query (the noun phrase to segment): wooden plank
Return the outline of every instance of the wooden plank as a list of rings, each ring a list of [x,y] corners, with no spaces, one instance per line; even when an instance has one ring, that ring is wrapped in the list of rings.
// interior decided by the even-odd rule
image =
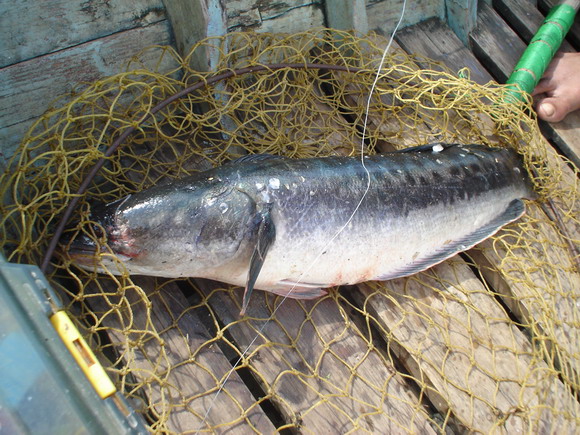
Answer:
[[[500,14],[514,29],[521,36],[525,43],[529,43],[532,37],[542,23],[544,18],[542,14],[536,9],[530,6],[529,1],[523,0],[494,0],[494,6]],[[576,166],[580,168],[580,112],[577,111],[568,115],[564,121],[557,123],[548,123],[540,120],[542,130],[548,138],[554,142],[561,150]],[[565,40],[559,50],[563,52],[575,52],[576,50]],[[519,58],[513,58],[514,66]]]
[[[410,53],[420,53],[433,59],[441,61],[454,71],[456,72],[463,68],[468,68],[470,72],[470,79],[480,84],[485,84],[492,80],[491,76],[481,65],[475,57],[461,42],[453,32],[449,32],[449,28],[440,20],[435,17],[417,25],[411,26],[401,30],[397,35],[396,39],[400,46],[406,51]]]
[[[481,246],[484,254],[476,252],[473,254],[489,282],[496,283],[505,297],[506,304],[518,315],[522,315],[522,322],[529,325],[539,323],[545,334],[553,339],[562,350],[563,364],[579,369],[580,341],[570,320],[556,325],[549,325],[539,319],[546,319],[547,315],[541,307],[546,306],[539,301],[535,290],[529,288],[517,271],[522,269],[523,265],[513,260],[506,259],[501,255],[506,251],[498,252],[492,249],[493,241],[486,241]],[[528,206],[528,216],[523,217],[522,222],[531,223],[537,226],[538,238],[544,241],[544,247],[538,247],[538,252],[543,252],[544,264],[554,264],[559,270],[557,279],[560,289],[556,291],[550,281],[557,278],[547,276],[545,268],[539,268],[533,277],[527,276],[537,287],[547,287],[545,297],[550,300],[549,305],[557,312],[568,313],[568,318],[574,318],[570,310],[571,303],[579,297],[578,291],[580,279],[571,262],[571,253],[561,237],[554,229],[545,214],[533,203]],[[577,185],[575,175],[547,145],[548,149],[546,158],[549,165],[562,171],[561,189],[565,192],[569,192],[570,188]],[[568,216],[580,216],[578,200],[569,195],[565,198],[554,198],[561,206],[561,210],[570,210]],[[577,221],[563,216],[567,233],[576,240],[580,240],[580,229]],[[535,257],[534,253],[516,244],[510,251],[520,258],[531,259]],[[494,27],[487,33],[485,40],[492,41],[499,25],[495,19]],[[483,6],[484,12],[479,14],[489,20],[492,13]],[[500,266],[510,273],[498,273],[496,267]],[[486,58],[495,59],[496,49]],[[505,31],[500,40],[494,42],[498,44],[504,40]],[[531,232],[527,242],[532,243]],[[479,34],[473,37],[480,40]],[[544,251],[549,248],[549,255]],[[530,264],[526,267],[534,269]],[[504,58],[504,63],[510,61]],[[502,58],[504,54],[496,56]],[[500,61],[496,67],[500,68]]]
[[[31,3],[18,1],[0,0],[0,39],[2,46],[0,53],[0,68],[9,65],[84,43],[88,41],[138,27],[144,27],[165,20],[165,12],[161,0],[136,0],[132,1],[120,0],[96,1],[72,0],[44,0]]]
[[[119,33],[91,42],[4,68],[0,70],[0,165],[4,164],[14,152],[29,128],[49,107],[51,101],[63,94],[69,92],[82,82],[91,82],[103,77],[123,71],[128,63],[141,49],[154,44],[170,44],[170,29],[166,20],[147,27],[139,28]],[[158,67],[163,71],[175,66],[168,55],[164,57],[164,63],[158,66],[160,51],[149,51],[141,59],[144,65],[152,69]]]
[[[206,37],[221,36],[226,33],[227,25],[226,11],[219,0],[173,0],[169,1],[164,0],[169,20],[170,20],[176,47],[179,54],[184,58],[189,54],[190,48]],[[219,59],[219,53],[215,50],[211,50],[207,47],[199,47],[191,58],[190,66],[197,71],[209,71],[215,67]]]
[[[164,0],[178,52],[183,59],[187,58],[192,47],[206,37],[219,37],[225,35],[227,31],[227,17],[225,5],[222,0]],[[228,52],[227,40],[224,40],[223,46],[219,48],[211,44],[198,46],[189,58],[189,65],[194,71],[205,72],[215,70],[220,60],[220,50]],[[228,116],[222,116],[220,122],[224,130],[230,132],[235,130],[235,123]],[[220,99],[225,87],[224,83],[216,83],[216,94]],[[198,109],[202,112],[206,112],[208,108],[206,104],[200,104]]]
[[[368,23],[369,29],[377,32],[384,36],[390,36],[395,28],[397,23],[401,17],[403,9],[403,0],[366,0]],[[401,28],[412,25],[427,19],[434,17],[438,17],[442,19],[445,17],[445,6],[444,1],[436,0],[423,0],[419,2],[411,2],[407,1],[407,6],[401,24]]]
[[[568,114],[565,119],[557,123],[548,123],[540,120],[540,127],[545,136],[559,148],[563,154],[575,164],[577,168],[580,168],[580,111],[575,111],[575,112]]]
[[[323,4],[316,2],[305,2],[301,0],[292,0],[281,2],[270,0],[229,0],[226,5],[229,31],[249,29],[260,32],[291,33],[303,31],[324,25],[324,17]]]
[[[500,231],[496,240],[488,240],[479,245],[470,254],[480,267],[482,274],[504,298],[506,304],[522,321],[530,330],[532,336],[543,336],[546,357],[551,366],[562,371],[565,382],[577,388],[577,377],[580,372],[580,328],[578,328],[578,301],[580,301],[580,276],[555,227],[547,224],[545,215],[537,204],[531,203],[527,207],[527,216],[523,220],[526,230],[526,243],[523,247],[519,240],[520,235],[507,230]],[[535,264],[550,265],[550,267],[533,267],[524,259],[533,259]],[[502,267],[501,271],[496,270],[499,263]]]
[[[152,409],[160,420],[152,424],[152,429],[159,430],[165,425],[170,431],[178,433],[204,431],[209,427],[223,424],[222,429],[232,433],[272,433],[276,430],[236,372],[232,373],[220,400],[221,406],[211,406],[220,382],[231,372],[232,365],[213,341],[214,335],[207,330],[200,316],[204,315],[203,311],[191,306],[175,283],[168,281],[162,284],[153,278],[133,277],[132,281],[138,286],[119,292],[115,282],[103,279],[99,281],[104,291],[98,291],[94,285],[85,298],[104,327],[116,351],[123,359],[137,384],[144,384],[140,392],[146,395]],[[127,334],[128,327],[132,332]]]
[[[448,408],[458,420],[472,432],[516,433],[520,432],[543,433],[573,433],[576,427],[575,417],[580,409],[575,398],[558,378],[558,373],[535,356],[529,341],[508,316],[500,305],[460,259],[452,259],[427,271],[409,278],[361,286],[362,296],[356,296],[388,336],[398,343],[407,356],[406,364],[414,378],[426,381],[426,395],[434,389],[439,397],[432,400],[444,416]]]
[[[198,42],[206,37],[208,23],[209,17],[206,3],[202,0],[184,1],[165,1],[164,2],[175,40],[177,51],[182,57],[186,56],[190,48]],[[198,71],[208,71],[210,63],[206,53],[200,53],[200,55],[194,57],[191,62],[192,68]]]
[[[525,42],[529,44],[532,38],[542,24],[545,17],[529,0],[493,0],[493,7],[498,13]],[[569,42],[563,41],[560,51],[569,52],[576,51]]]
[[[375,310],[388,335],[399,329],[403,330],[397,340],[401,346],[398,355],[417,379],[425,379],[430,387],[425,392],[443,415],[450,409],[460,422],[472,430],[487,432],[497,424],[507,429],[538,430],[548,426],[553,418],[550,414],[536,415],[540,423],[532,428],[521,417],[501,417],[502,413],[518,405],[523,396],[526,403],[541,407],[545,391],[527,392],[523,395],[526,378],[512,373],[514,382],[513,388],[502,390],[501,399],[493,394],[501,384],[497,377],[504,366],[515,367],[528,367],[532,372],[536,371],[536,364],[540,364],[541,372],[550,373],[547,365],[532,358],[521,359],[520,355],[531,355],[531,346],[490,295],[478,296],[477,302],[467,306],[463,311],[454,309],[447,319],[440,313],[425,312],[423,305],[440,308],[449,305],[446,294],[455,294],[449,285],[460,291],[472,291],[477,294],[486,292],[467,265],[456,259],[452,259],[435,268],[437,282],[446,284],[438,287],[422,274],[415,278],[384,284],[401,296],[393,303],[390,299],[380,300],[376,306],[368,298],[370,294],[363,289],[363,298],[358,301]],[[426,46],[421,38],[414,38],[421,30],[399,34],[398,40],[410,51],[417,51],[421,54],[449,62],[452,67],[456,66],[454,56],[446,56],[446,52],[456,52],[459,58],[467,57],[467,50],[449,29],[435,28],[431,20],[413,27],[427,26],[423,34],[436,41],[448,40],[446,50],[441,52],[438,44]],[[477,307],[480,316],[500,320],[501,327],[488,328],[489,351],[479,350],[481,342],[465,344],[467,338],[430,329],[430,325],[472,325],[474,317],[469,307]],[[575,399],[567,395],[562,405],[559,401],[566,390],[557,377],[557,372],[552,371],[550,380],[556,382],[551,387],[547,382],[541,389],[551,391],[549,401],[557,407],[566,405],[569,412],[573,414],[577,412]],[[454,359],[448,358],[451,349],[458,349],[458,353],[467,352],[472,354],[468,358],[463,354],[446,369],[441,369]],[[428,349],[434,353],[421,354],[416,350],[418,345],[424,342],[429,343]],[[421,329],[413,319],[414,313],[422,319],[431,319]],[[493,350],[506,349],[500,364]],[[496,376],[485,369],[494,363],[498,366]],[[484,69],[472,58],[472,64],[475,71]],[[409,334],[418,333],[417,339],[409,345]],[[568,421],[561,420],[557,423],[565,429]],[[439,36],[445,31],[453,36]],[[404,300],[408,310],[401,309]],[[472,374],[481,370],[485,375]],[[474,327],[474,331],[479,331],[480,327]]]
[[[340,307],[336,293],[313,301],[285,300],[273,319],[269,321],[273,310],[282,299],[262,291],[255,291],[247,311],[250,318],[240,321],[239,316],[243,289],[225,290],[208,285],[203,288],[209,303],[224,323],[241,351],[251,346],[244,359],[271,400],[275,401],[288,424],[285,428],[294,428],[306,433],[318,433],[330,430],[337,433],[380,431],[386,433],[412,432],[433,433],[428,416],[420,405],[420,400],[392,364],[367,342],[346,318],[346,314]],[[219,397],[216,407],[224,406]]]
[[[478,20],[478,24],[470,36],[470,42],[473,52],[483,65],[499,83],[505,83],[512,71],[516,61],[526,48],[526,44],[520,39],[515,34],[497,14],[491,7],[485,4],[481,4],[479,9]]]
[[[368,31],[368,22],[364,0],[326,0],[325,2],[326,20],[329,27],[341,30],[355,30],[360,34],[366,34]]]

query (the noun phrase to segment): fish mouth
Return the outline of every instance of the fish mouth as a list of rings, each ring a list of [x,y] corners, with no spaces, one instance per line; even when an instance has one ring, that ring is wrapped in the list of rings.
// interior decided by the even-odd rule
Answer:
[[[117,262],[125,263],[132,260],[132,257],[126,255],[115,251],[111,251],[107,246],[106,242],[102,241],[98,242],[88,235],[83,233],[78,233],[72,237],[67,237],[68,240],[61,243],[61,247],[64,257],[75,265],[86,270],[96,270],[103,273],[109,270],[118,269]],[[112,271],[116,274],[118,272]]]
[[[82,233],[75,236],[68,236],[61,242],[61,246],[64,253],[67,256],[76,264],[80,266],[91,267],[97,266],[99,262],[98,255],[98,247],[96,242],[87,235]]]

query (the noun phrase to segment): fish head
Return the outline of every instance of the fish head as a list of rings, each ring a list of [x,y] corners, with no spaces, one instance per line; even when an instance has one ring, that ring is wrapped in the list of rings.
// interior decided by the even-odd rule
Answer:
[[[198,183],[193,186],[175,185],[138,193],[117,202],[93,208],[90,215],[91,225],[78,234],[67,246],[68,253],[73,262],[84,269],[120,274],[124,273],[175,278],[180,277],[215,277],[218,269],[226,267],[239,268],[242,263],[246,267],[249,247],[255,225],[255,204],[249,196],[239,190],[206,184],[199,188]]]

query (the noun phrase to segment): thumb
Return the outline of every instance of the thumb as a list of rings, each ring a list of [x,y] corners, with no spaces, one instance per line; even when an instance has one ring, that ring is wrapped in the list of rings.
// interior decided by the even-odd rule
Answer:
[[[550,122],[558,122],[562,120],[567,115],[568,111],[562,101],[555,98],[545,98],[538,102],[536,106],[536,111],[539,118],[545,121]]]

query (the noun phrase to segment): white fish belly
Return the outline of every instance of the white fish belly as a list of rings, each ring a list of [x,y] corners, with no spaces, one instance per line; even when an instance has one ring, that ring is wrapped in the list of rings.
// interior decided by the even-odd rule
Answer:
[[[520,197],[514,189],[507,188],[481,195],[475,199],[458,201],[452,206],[439,204],[412,211],[406,217],[385,215],[380,221],[372,221],[356,214],[351,223],[338,233],[350,216],[328,217],[337,223],[332,230],[319,231],[314,224],[307,237],[298,238],[281,222],[276,224],[277,232],[276,241],[270,250],[256,284],[256,288],[267,290],[284,288],[287,282],[297,283],[313,287],[323,287],[352,284],[370,280],[386,280],[408,275],[435,265],[451,255],[438,259],[417,270],[414,266],[442,250],[446,246],[464,238],[488,223],[505,211],[511,201]],[[472,246],[459,246],[456,252],[467,249]],[[302,221],[302,225],[310,225],[306,216]]]

